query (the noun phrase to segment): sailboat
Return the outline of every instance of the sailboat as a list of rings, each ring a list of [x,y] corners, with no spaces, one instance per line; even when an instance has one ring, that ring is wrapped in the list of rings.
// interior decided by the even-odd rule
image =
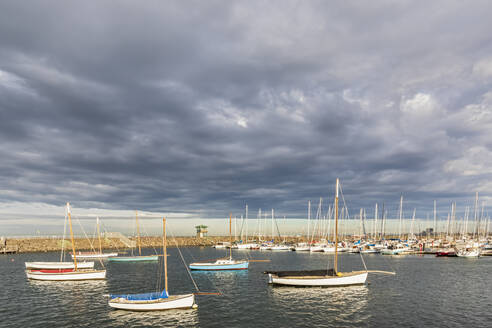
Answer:
[[[74,269],[75,265],[73,261],[69,262],[67,261],[63,261],[64,257],[64,237],[62,243],[62,247],[60,257],[60,262],[25,262],[26,269]],[[94,261],[88,262],[78,262],[76,266],[80,269],[89,269],[94,267]],[[65,216],[65,224],[64,235],[66,230],[66,222],[69,217]]]
[[[116,252],[103,253],[102,250],[102,245],[100,231],[100,226],[99,217],[97,217],[96,223],[97,227],[97,231],[99,244],[99,252],[79,252],[75,255],[80,259],[104,259],[109,257],[113,257],[118,255],[118,253]],[[73,253],[72,255],[72,259],[74,257]]]
[[[374,272],[394,274],[393,272],[373,271],[366,270],[362,271],[342,272],[338,271],[338,211],[339,189],[339,179],[336,179],[336,185],[335,208],[335,240],[334,269],[291,271],[265,271],[267,272],[270,284],[296,286],[321,286],[326,287],[333,286],[344,286],[361,285],[365,283],[369,272]]]
[[[139,251],[139,255],[126,256],[109,257],[108,260],[114,262],[125,262],[146,261],[158,261],[158,255],[142,255],[141,250],[141,246],[140,233],[138,217],[138,213],[137,211],[135,212],[136,216],[137,240],[138,249]],[[133,254],[133,249],[132,252]]]
[[[247,270],[249,265],[249,260],[232,260],[232,248],[229,248],[229,258],[221,258],[211,262],[208,261],[202,262],[189,263],[189,268],[192,270],[204,270],[208,271],[229,270]],[[230,240],[232,246],[232,214],[230,214],[229,230]]]
[[[166,219],[163,217],[163,254],[165,285],[163,290],[159,292],[154,292],[138,294],[109,294],[110,299],[108,305],[112,308],[135,311],[153,311],[175,309],[189,308],[196,307],[195,302],[194,294],[176,295],[168,295],[168,288],[167,265],[166,227]]]
[[[59,268],[30,269],[26,270],[27,278],[35,280],[60,281],[73,280],[90,280],[105,279],[106,275],[106,270],[82,269],[78,268],[77,260],[76,256],[73,257],[74,263],[73,261],[74,267],[72,268]],[[76,254],[75,249],[75,245],[73,232],[72,228],[70,204],[67,202],[67,211],[70,230],[71,239],[72,247],[73,254]]]

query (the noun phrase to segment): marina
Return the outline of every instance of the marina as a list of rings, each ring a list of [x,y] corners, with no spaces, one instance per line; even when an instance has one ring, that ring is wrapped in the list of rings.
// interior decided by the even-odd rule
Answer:
[[[300,267],[316,267],[327,260],[326,254],[303,252],[265,252],[257,250],[247,251],[251,257],[262,258],[268,257],[272,262],[257,262],[246,271],[192,272],[193,278],[203,291],[220,289],[221,296],[195,296],[198,309],[178,310],[162,313],[135,313],[109,309],[105,294],[136,293],[155,290],[154,273],[158,272],[158,262],[139,263],[128,265],[107,263],[107,280],[56,283],[27,280],[24,274],[24,261],[56,261],[59,255],[54,252],[44,253],[27,253],[0,257],[0,274],[4,279],[4,290],[7,295],[17,295],[0,310],[3,318],[9,322],[9,327],[44,327],[49,323],[57,322],[61,325],[81,326],[91,315],[91,323],[100,327],[148,326],[153,325],[168,327],[215,327],[219,321],[228,326],[250,327],[252,322],[273,327],[290,326],[334,327],[347,326],[380,326],[382,321],[391,324],[397,322],[403,326],[416,326],[426,322],[430,325],[436,320],[448,327],[487,327],[489,318],[489,309],[486,305],[492,302],[490,281],[483,276],[492,271],[492,257],[474,259],[452,258],[437,258],[433,255],[383,256],[379,254],[363,255],[369,269],[377,268],[395,271],[395,276],[370,275],[366,285],[338,288],[310,288],[308,294],[305,288],[285,287],[270,287],[264,271],[275,270],[294,270]],[[187,294],[193,287],[176,247],[171,247],[169,251],[169,285],[171,294]],[[184,259],[220,257],[223,251],[208,247],[182,247]],[[359,255],[344,253],[340,258],[344,271],[363,270]],[[78,303],[76,308],[70,309],[63,305]],[[29,319],[21,314],[28,311],[30,315]],[[145,255],[153,249],[143,249]],[[245,252],[233,250],[234,255]]]

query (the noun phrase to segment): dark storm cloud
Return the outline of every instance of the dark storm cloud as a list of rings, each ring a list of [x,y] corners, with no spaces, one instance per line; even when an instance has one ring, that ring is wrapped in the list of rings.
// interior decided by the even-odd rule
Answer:
[[[90,208],[198,211],[212,216],[239,210],[248,202],[250,209],[275,207],[286,213],[304,213],[307,200],[333,195],[335,177],[341,177],[352,213],[377,201],[396,204],[401,193],[424,214],[436,199],[447,208],[451,199],[469,203],[478,189],[487,200],[491,196],[490,131],[492,127],[492,73],[491,6],[486,2],[463,3],[446,1],[427,4],[411,2],[384,2],[365,4],[358,2],[182,2],[128,2],[66,3],[44,2],[6,2],[0,5],[0,201],[61,204],[69,199]]]

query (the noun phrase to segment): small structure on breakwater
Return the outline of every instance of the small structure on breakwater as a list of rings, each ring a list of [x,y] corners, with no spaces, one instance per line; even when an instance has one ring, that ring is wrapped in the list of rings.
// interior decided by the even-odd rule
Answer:
[[[206,236],[207,236],[208,230],[207,231],[208,226],[202,225],[197,225],[199,226],[195,226],[196,230],[196,237],[198,238],[202,238]]]

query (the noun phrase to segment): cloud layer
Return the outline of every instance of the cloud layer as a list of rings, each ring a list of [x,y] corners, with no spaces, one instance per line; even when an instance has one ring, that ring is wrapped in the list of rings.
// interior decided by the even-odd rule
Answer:
[[[0,202],[7,204],[32,203],[63,205],[67,200],[81,208],[187,212],[224,216],[228,211],[239,212],[247,202],[250,208],[275,208],[286,214],[305,214],[307,200],[333,196],[335,178],[340,176],[351,213],[380,201],[395,210],[401,193],[422,217],[432,206],[433,198],[446,210],[453,199],[463,206],[473,204],[474,191],[479,191],[483,200],[490,200],[492,189],[490,164],[492,160],[492,6],[487,2],[436,1],[428,4],[411,1],[366,3],[357,2],[289,1],[217,2],[147,1],[143,3],[100,1],[96,3],[44,1],[26,3],[15,1],[0,4]]]

